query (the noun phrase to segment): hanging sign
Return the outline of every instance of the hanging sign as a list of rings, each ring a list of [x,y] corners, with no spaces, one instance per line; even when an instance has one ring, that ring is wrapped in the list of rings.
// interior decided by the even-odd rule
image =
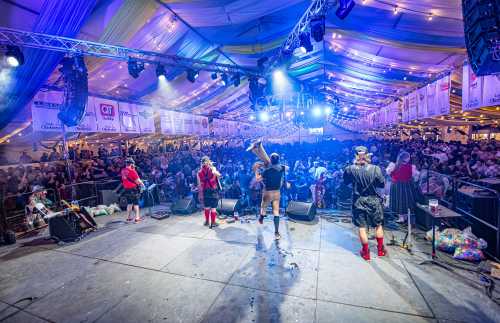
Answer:
[[[500,73],[495,75],[488,75],[483,77],[483,106],[491,106],[500,105]]]
[[[437,81],[431,83],[426,86],[427,90],[427,117],[431,117],[435,116],[439,114],[438,107],[438,92],[437,88],[438,86]]]
[[[483,77],[477,77],[473,72],[469,65],[464,65],[463,68],[462,96],[462,110],[464,111],[473,110],[482,107],[482,87]]]
[[[96,116],[94,105],[94,97],[88,97],[87,105],[84,116],[81,121],[77,126],[67,128],[67,132],[77,132],[75,133],[84,132],[82,133],[96,132],[98,131],[97,127]]]
[[[438,115],[446,115],[450,113],[450,93],[451,83],[450,75],[448,75],[436,81],[437,99],[437,111]]]
[[[417,117],[418,119],[422,119],[427,117],[427,89],[428,88],[425,87],[421,88],[416,91],[417,97]]]
[[[63,92],[47,91],[39,91],[32,100],[31,108],[32,112],[33,130],[36,131],[41,131],[62,132],[62,124],[57,116],[60,110],[60,107],[63,102]]]
[[[413,120],[417,119],[417,94],[415,90],[414,92],[412,92],[407,96],[408,104],[409,117],[408,117],[410,121]]]
[[[152,108],[148,106],[139,105],[135,107],[137,108],[137,114],[140,132],[141,133],[145,134],[146,133],[153,133],[155,132],[155,128],[154,115],[152,111]]]
[[[94,107],[96,115],[97,127],[99,132],[108,133],[120,133],[120,119],[118,107],[118,102],[110,100],[98,98],[94,98]]]
[[[122,133],[140,133],[138,117],[137,112],[137,105],[125,102],[119,102],[119,112],[120,128]]]

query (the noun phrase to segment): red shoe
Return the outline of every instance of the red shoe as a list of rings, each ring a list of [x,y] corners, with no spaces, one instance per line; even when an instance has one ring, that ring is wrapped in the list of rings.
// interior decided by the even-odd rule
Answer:
[[[365,253],[361,248],[360,253],[361,256],[364,260],[369,261],[371,260],[370,256],[370,252],[368,251]]]
[[[388,253],[386,248],[384,247],[386,246],[382,246],[382,248],[378,248],[378,256],[380,257],[387,256]]]

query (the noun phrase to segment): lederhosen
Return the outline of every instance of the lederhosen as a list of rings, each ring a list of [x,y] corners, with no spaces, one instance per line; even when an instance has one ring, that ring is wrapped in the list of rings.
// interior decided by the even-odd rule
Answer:
[[[210,170],[206,168],[202,168],[199,173],[198,176],[201,182],[201,185],[203,189],[203,202],[205,208],[217,208],[220,196],[219,191],[219,185],[217,177]]]

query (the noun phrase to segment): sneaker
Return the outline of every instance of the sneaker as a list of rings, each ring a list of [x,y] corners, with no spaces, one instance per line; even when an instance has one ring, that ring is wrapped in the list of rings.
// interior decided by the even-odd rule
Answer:
[[[258,221],[260,224],[263,224],[264,216],[262,215],[260,215]]]
[[[378,248],[378,256],[380,257],[387,256],[388,253],[386,248],[384,247],[386,246],[382,246],[382,248]]]
[[[279,232],[276,232],[275,235],[275,240],[280,240],[281,238],[281,236]]]
[[[205,221],[204,224],[204,226],[209,226],[209,222],[207,221]]]
[[[370,261],[370,253],[369,251],[365,253],[361,248],[360,253],[361,256],[364,260],[369,261]]]

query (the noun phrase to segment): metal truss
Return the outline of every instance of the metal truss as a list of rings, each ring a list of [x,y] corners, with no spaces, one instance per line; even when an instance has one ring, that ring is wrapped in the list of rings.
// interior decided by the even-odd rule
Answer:
[[[64,37],[0,27],[0,45],[10,45],[62,52],[71,55],[81,55],[127,61],[131,58],[147,63],[154,64],[162,64],[166,66],[188,68],[213,72],[236,74],[239,73],[243,76],[259,76],[258,71],[248,68],[244,68],[234,64],[226,64],[211,62],[155,52],[129,48],[82,40]]]
[[[273,62],[279,61],[287,52],[289,53],[300,46],[300,42],[299,35],[303,32],[308,30],[309,24],[313,17],[320,16],[325,14],[329,6],[329,0],[314,0],[308,8],[290,33],[285,41],[280,48],[278,53]],[[332,1],[336,4],[337,1]]]

